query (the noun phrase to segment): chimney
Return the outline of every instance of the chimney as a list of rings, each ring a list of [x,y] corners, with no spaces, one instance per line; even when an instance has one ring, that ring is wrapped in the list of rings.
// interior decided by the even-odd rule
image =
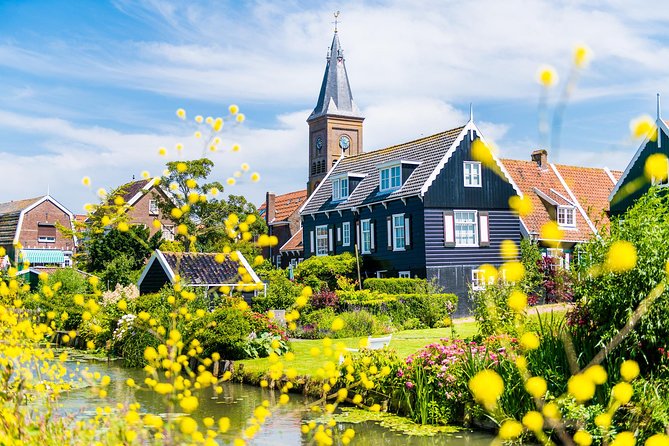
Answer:
[[[275,209],[275,201],[276,197],[275,193],[271,192],[266,192],[266,208],[265,217],[268,224],[274,219],[276,214]]]
[[[544,169],[548,168],[548,163],[547,158],[548,154],[547,150],[543,149],[539,149],[534,151],[531,153],[531,158],[540,168]]]

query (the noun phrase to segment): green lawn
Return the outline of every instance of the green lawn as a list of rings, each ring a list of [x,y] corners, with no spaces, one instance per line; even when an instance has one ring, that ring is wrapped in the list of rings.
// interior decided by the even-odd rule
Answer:
[[[390,348],[394,349],[400,357],[405,358],[428,344],[438,341],[443,338],[451,338],[454,331],[450,328],[442,328],[400,331],[393,333]],[[325,360],[322,356],[316,357],[312,356],[310,351],[314,347],[323,348],[323,340],[295,340],[290,343],[296,359],[292,364],[286,364],[287,367],[294,367],[300,375],[312,375],[321,366]],[[462,339],[469,337],[477,333],[476,323],[468,318],[460,320],[454,320],[455,337]],[[253,374],[266,371],[269,365],[268,358],[237,361],[237,364],[243,364],[245,370]],[[350,348],[357,348],[361,337],[334,339],[333,344],[340,342]],[[565,313],[564,309],[559,309],[554,312],[561,315]],[[529,319],[535,319],[537,314],[530,314]]]

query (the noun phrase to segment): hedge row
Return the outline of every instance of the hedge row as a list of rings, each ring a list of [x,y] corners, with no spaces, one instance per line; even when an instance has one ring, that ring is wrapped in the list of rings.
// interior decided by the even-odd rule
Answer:
[[[364,289],[379,293],[392,294],[422,294],[426,293],[428,284],[426,279],[414,278],[368,278],[364,280],[363,285]]]
[[[429,327],[434,327],[438,322],[442,321],[456,310],[458,298],[453,294],[441,294],[413,293],[391,294],[375,292],[368,290],[360,291],[336,291],[339,299],[338,304],[340,311],[356,311],[365,310],[375,315],[383,314],[389,316],[393,322],[403,323],[410,319],[417,319]]]

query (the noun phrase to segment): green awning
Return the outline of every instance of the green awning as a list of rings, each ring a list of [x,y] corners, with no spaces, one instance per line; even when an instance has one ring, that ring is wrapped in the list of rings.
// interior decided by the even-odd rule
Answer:
[[[19,264],[28,261],[30,265],[47,264],[63,264],[65,261],[64,251],[52,249],[22,249],[19,258]]]

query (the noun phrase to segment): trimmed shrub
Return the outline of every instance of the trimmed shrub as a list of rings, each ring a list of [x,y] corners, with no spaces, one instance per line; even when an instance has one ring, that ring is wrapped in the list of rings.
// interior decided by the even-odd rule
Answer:
[[[327,285],[328,289],[332,290],[337,289],[338,276],[353,278],[356,270],[356,259],[351,253],[345,253],[344,254],[332,256],[313,256],[299,264],[295,270],[295,276],[297,280],[310,286],[315,289],[320,289],[322,284]]]
[[[428,292],[428,283],[426,279],[414,278],[368,278],[363,281],[364,289],[374,292],[388,294],[423,294]]]
[[[274,309],[288,309],[294,304],[295,300],[301,293],[303,286],[295,283],[289,279],[285,270],[277,269],[271,269],[262,273],[262,278],[268,283],[266,296],[257,296],[253,298],[252,306],[255,311],[264,312]]]
[[[364,310],[376,315],[387,315],[395,325],[401,326],[410,319],[417,319],[423,324],[429,327],[434,327],[438,322],[442,321],[455,311],[457,304],[457,296],[453,294],[391,294],[375,293],[368,290],[349,292],[337,292],[339,299],[339,308],[344,311],[357,311]]]

